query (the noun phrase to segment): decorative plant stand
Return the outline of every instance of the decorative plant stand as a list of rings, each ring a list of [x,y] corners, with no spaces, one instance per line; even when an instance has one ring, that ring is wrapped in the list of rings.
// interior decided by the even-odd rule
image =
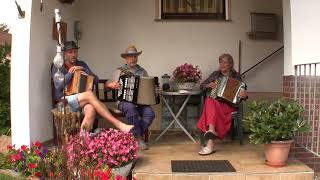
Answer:
[[[59,112],[57,108],[51,110],[52,114],[53,112],[53,117],[55,129],[55,139],[56,145],[60,146],[63,145],[69,141],[69,137],[76,134],[80,132],[81,122],[82,118],[80,112],[71,112],[67,107],[65,113],[60,111]]]

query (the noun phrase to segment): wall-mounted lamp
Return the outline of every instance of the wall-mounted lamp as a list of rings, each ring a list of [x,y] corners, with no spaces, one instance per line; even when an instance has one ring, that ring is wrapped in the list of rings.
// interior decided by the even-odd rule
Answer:
[[[76,40],[77,41],[81,40],[81,36],[82,32],[81,34],[81,28],[80,21],[75,21],[74,24],[74,37]]]
[[[17,2],[16,0],[15,1],[15,3],[17,7],[19,15],[18,13],[18,15],[19,19],[23,19],[25,16],[25,11],[22,11],[21,7],[20,6]]]

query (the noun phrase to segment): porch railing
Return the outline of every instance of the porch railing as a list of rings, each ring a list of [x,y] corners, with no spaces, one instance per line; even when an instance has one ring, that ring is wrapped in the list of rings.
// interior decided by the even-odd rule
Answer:
[[[310,126],[309,132],[297,134],[296,142],[306,149],[314,154],[320,158],[320,127],[320,113],[319,109],[320,91],[320,63],[311,63],[309,64],[305,64],[295,65],[294,91],[294,99],[300,103],[305,109],[304,113],[304,117],[307,121]]]

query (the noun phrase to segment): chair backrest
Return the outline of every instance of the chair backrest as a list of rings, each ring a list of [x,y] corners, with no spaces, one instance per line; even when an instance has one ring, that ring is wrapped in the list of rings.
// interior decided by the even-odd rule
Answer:
[[[107,79],[100,79],[98,84],[95,88],[96,95],[99,100],[103,102],[116,102],[116,90],[109,90],[105,87],[105,83],[109,80]]]

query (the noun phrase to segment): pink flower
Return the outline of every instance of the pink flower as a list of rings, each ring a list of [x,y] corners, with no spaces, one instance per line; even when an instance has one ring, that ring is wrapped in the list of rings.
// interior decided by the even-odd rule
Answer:
[[[184,64],[179,66],[174,70],[173,75],[173,79],[174,81],[183,82],[196,82],[200,80],[201,80],[201,72],[199,66],[194,67],[192,64],[188,64],[186,63]]]

